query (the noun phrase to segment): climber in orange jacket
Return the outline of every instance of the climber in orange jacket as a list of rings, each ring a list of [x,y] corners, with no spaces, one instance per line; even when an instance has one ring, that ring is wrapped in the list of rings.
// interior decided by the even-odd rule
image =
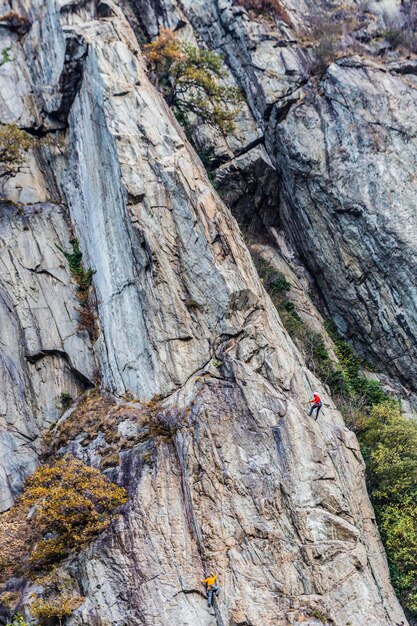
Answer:
[[[313,415],[314,409],[316,409],[316,415],[315,420],[319,419],[318,418],[319,412],[322,406],[322,402],[319,395],[318,396],[318,392],[314,391],[316,392],[313,392],[313,399],[308,401],[310,402],[308,403],[312,403],[309,414],[311,417],[312,413]]]
[[[206,584],[207,594],[208,605],[209,609],[212,605],[213,595],[214,594],[218,597],[220,592],[220,588],[217,584],[217,577],[215,573],[211,572],[209,577],[205,579],[201,580],[201,583]]]

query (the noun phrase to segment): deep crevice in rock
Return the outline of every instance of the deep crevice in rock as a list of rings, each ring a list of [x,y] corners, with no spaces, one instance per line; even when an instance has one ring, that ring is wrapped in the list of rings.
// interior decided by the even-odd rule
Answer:
[[[74,367],[68,354],[64,350],[54,349],[44,349],[40,351],[35,353],[26,353],[25,358],[26,356],[27,361],[33,364],[46,357],[51,356],[56,356],[64,359],[67,363],[71,372],[83,388],[86,389],[92,388],[95,386],[93,381],[92,381],[78,370]]]
[[[88,53],[88,45],[81,36],[75,33],[67,34],[66,41],[65,57],[64,66],[59,81],[59,90],[62,95],[59,108],[48,115],[51,120],[60,122],[67,126],[68,120],[68,116],[75,98],[80,90],[82,85],[85,61]]]

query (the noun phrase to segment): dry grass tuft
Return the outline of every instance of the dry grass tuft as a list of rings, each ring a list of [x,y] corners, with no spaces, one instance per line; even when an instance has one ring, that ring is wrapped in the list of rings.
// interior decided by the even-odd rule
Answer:
[[[11,10],[1,15],[0,16],[0,23],[4,24],[14,32],[23,35],[27,33],[30,29],[31,25],[29,20],[26,16],[18,14],[15,10]]]
[[[235,0],[235,4],[244,7],[248,12],[253,14],[255,17],[259,16],[267,18],[269,17],[273,18],[274,17],[287,23],[288,25],[290,22],[290,18],[286,9],[283,5],[280,0]]]

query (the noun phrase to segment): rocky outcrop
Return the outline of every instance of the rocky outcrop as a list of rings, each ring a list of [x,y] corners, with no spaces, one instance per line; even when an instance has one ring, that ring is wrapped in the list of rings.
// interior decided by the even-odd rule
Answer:
[[[1,374],[0,449],[0,510],[7,509],[21,490],[24,477],[34,469],[39,449],[37,438],[42,431],[56,421],[61,413],[60,394],[65,393],[74,398],[94,383],[94,361],[87,335],[78,331],[77,300],[71,282],[67,263],[57,245],[68,247],[69,234],[65,214],[60,207],[53,205],[38,205],[17,210],[14,206],[3,204],[0,208],[0,267],[1,335],[0,370]]]
[[[106,615],[112,624],[256,624],[321,623],[314,616],[321,615],[327,623],[378,624],[400,623],[404,619],[384,594],[384,567],[372,514],[363,487],[363,470],[355,436],[342,426],[332,406],[320,427],[309,421],[290,397],[242,360],[242,351],[249,342],[256,344],[250,333],[268,332],[261,315],[239,340],[232,340],[221,355],[225,363],[215,375],[209,371],[201,372],[200,380],[193,380],[170,400],[171,408],[166,406],[166,420],[175,415],[175,433],[170,443],[158,442],[151,464],[143,462],[143,443],[124,456],[120,475],[132,494],[130,510],[108,537],[104,537],[83,556],[75,573],[90,601],[81,610],[82,615]],[[215,618],[206,611],[198,576],[212,567],[220,572],[222,591]],[[178,419],[178,409],[174,412],[171,406],[192,408],[188,415]],[[291,384],[301,390],[304,382],[296,373]]]
[[[320,83],[320,92],[306,91],[281,124],[271,120],[270,145],[275,154],[283,186],[281,211],[292,237],[316,280],[320,291],[331,315],[343,333],[351,338],[362,354],[415,389],[417,301],[415,297],[416,255],[416,233],[415,186],[412,161],[416,146],[414,132],[417,91],[401,77],[391,74],[383,67],[358,60],[345,60],[331,66]]]
[[[209,46],[222,53],[237,82],[243,89],[253,116],[265,138],[267,154],[266,163],[276,166],[282,192],[264,201],[265,227],[278,222],[315,278],[324,305],[342,334],[351,339],[359,353],[415,391],[416,335],[417,315],[414,284],[416,256],[415,187],[413,176],[414,125],[416,91],[410,61],[389,61],[385,66],[369,58],[378,45],[372,39],[383,32],[382,15],[386,12],[395,16],[400,6],[391,2],[382,8],[376,3],[368,6],[368,13],[355,25],[358,41],[371,40],[362,51],[369,56],[352,58],[348,40],[343,56],[348,57],[333,63],[323,76],[311,77],[311,51],[307,54],[303,45],[306,17],[318,9],[309,3],[305,7],[285,2],[289,22],[252,21],[245,10],[226,0],[220,3],[189,2],[175,4],[168,14],[158,11],[156,3],[146,2],[147,31],[153,36],[161,25],[177,28],[188,38],[190,29]],[[241,206],[238,213],[245,225],[244,196],[247,192],[248,155],[243,165],[235,163],[231,170],[242,172],[243,213]],[[253,154],[252,170],[259,170],[259,156]],[[231,193],[226,183],[227,197]]]
[[[37,305],[13,294],[23,284],[15,278],[7,291],[15,309],[10,323],[36,329],[25,359],[20,338],[8,349],[25,379],[19,387],[25,401],[32,396],[31,379],[43,390],[24,422],[38,426],[32,438],[57,418],[56,409],[47,410],[52,395],[64,389],[62,367],[74,394],[93,380],[93,362],[86,333],[77,329],[75,289],[71,292],[67,265],[54,243],[66,249],[70,233],[63,215],[69,219],[83,251],[86,267],[93,267],[100,335],[93,345],[101,386],[115,396],[159,403],[158,421],[164,436],[150,429],[146,440],[121,453],[120,466],[110,471],[129,489],[129,506],[113,527],[83,553],[65,563],[86,599],[68,624],[99,624],[279,626],[290,623],[386,626],[407,623],[390,586],[387,567],[364,483],[364,466],[356,440],[327,396],[323,417],[316,423],[306,414],[305,401],[318,382],[308,370],[263,289],[234,219],[212,188],[198,158],[162,99],[148,80],[137,42],[119,6],[108,3],[61,3],[60,8],[33,3],[18,8],[29,15],[32,28],[24,39],[13,38],[13,62],[18,84],[28,82],[27,95],[17,95],[16,115],[6,101],[7,121],[25,120],[26,129],[52,138],[39,144],[35,165],[13,182],[16,196],[25,179],[41,181],[38,201],[54,192],[63,207],[41,204],[30,219],[30,232],[24,229],[24,216],[32,210],[11,211],[1,232],[7,242],[4,256],[19,255],[19,274],[36,282],[44,317],[40,328]],[[208,612],[199,580],[211,569],[218,571],[223,592],[213,615]],[[20,398],[14,394],[5,413],[15,419]],[[277,83],[275,99],[298,85],[291,79],[284,89]],[[100,438],[92,443],[90,460],[99,461]],[[35,462],[35,453],[23,457],[26,469]],[[24,308],[25,323],[20,321],[19,306]],[[10,462],[5,471],[11,475],[15,468]]]

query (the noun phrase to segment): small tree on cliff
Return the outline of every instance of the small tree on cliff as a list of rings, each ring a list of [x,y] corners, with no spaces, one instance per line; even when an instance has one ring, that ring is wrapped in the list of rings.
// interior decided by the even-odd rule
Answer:
[[[199,120],[210,125],[225,134],[234,131],[234,120],[238,111],[237,107],[242,100],[241,90],[221,83],[226,74],[221,57],[214,52],[196,47],[184,42],[179,41],[175,34],[169,29],[162,29],[160,35],[153,41],[144,47],[144,54],[156,78],[168,104],[173,107],[175,113],[180,123],[185,124],[187,120],[187,113],[195,114]]]
[[[15,175],[20,167],[25,162],[25,154],[33,145],[33,139],[26,132],[21,130],[16,124],[7,124],[0,127],[0,178],[7,178]]]

